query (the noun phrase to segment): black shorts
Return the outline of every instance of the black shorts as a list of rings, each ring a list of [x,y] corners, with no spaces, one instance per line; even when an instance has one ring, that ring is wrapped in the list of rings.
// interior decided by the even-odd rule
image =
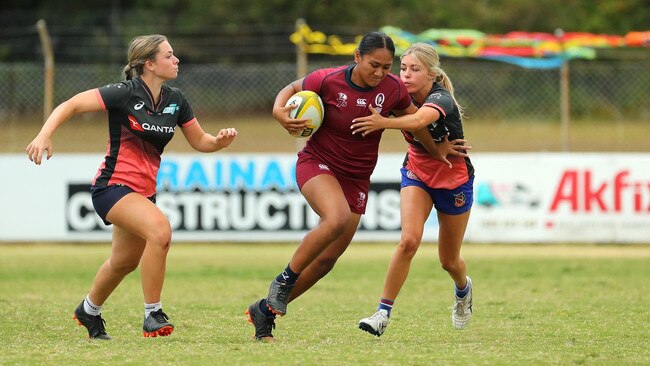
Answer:
[[[123,185],[97,186],[91,185],[90,189],[92,198],[93,206],[96,212],[107,226],[113,224],[106,220],[106,215],[110,210],[121,198],[130,193],[134,192],[130,187]],[[155,194],[147,198],[152,202],[156,204],[156,196]]]

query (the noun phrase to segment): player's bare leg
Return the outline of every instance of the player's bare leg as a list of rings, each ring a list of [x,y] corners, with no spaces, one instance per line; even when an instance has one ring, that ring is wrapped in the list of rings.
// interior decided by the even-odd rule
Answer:
[[[473,305],[472,283],[470,277],[467,276],[467,271],[465,262],[461,255],[461,247],[471,211],[466,212],[458,215],[450,215],[442,213],[438,213],[439,228],[439,242],[438,247],[440,263],[454,281],[456,290],[455,293],[455,301],[452,313],[452,324],[457,329],[462,329],[468,324],[472,317]]]

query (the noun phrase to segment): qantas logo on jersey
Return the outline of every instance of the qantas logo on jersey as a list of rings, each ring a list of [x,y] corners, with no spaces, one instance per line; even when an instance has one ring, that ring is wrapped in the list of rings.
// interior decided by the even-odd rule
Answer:
[[[143,127],[142,127],[134,116],[129,115],[128,118],[132,130],[139,131],[144,131]]]
[[[174,127],[164,126],[158,126],[147,123],[140,124],[135,117],[129,115],[128,118],[132,130],[143,132],[146,131],[151,131],[165,133],[170,134],[174,134],[175,130],[175,125]]]

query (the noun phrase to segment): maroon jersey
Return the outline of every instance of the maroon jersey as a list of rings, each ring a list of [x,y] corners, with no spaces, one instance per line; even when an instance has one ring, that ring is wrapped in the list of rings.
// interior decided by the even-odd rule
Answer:
[[[109,111],[109,143],[106,156],[93,181],[93,185],[104,186],[122,184],[147,197],[156,193],[156,179],[163,150],[174,134],[176,126],[187,126],[196,121],[189,103],[179,89],[163,85],[158,103],[154,104],[153,95],[142,79],[138,77],[132,80],[106,85],[95,90],[102,107]]]
[[[431,188],[453,189],[467,182],[474,173],[474,169],[469,158],[454,156],[447,156],[448,161],[452,163],[452,169],[442,162],[433,158],[409,131],[402,131],[409,146],[404,165],[409,170],[416,174],[419,179]],[[447,134],[449,140],[464,138],[460,113],[449,92],[435,82],[427,98],[421,108],[435,108],[440,114],[439,119],[428,126],[429,132],[435,141],[441,141]]]
[[[359,87],[352,82],[351,76],[354,66],[341,66],[341,67],[317,70],[305,77],[302,89],[316,92],[322,99],[325,110],[323,123],[319,129],[307,142],[302,152],[312,154],[325,162],[332,171],[339,175],[356,179],[369,179],[377,161],[379,144],[383,130],[376,131],[363,137],[359,134],[353,135],[350,127],[354,118],[370,115],[369,106],[373,107],[383,116],[388,116],[391,110],[405,110],[411,105],[410,97],[404,83],[397,77],[391,74],[387,75],[376,87],[368,88]]]

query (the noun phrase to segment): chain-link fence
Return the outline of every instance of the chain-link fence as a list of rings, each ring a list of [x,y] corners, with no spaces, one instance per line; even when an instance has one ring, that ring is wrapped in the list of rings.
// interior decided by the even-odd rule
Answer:
[[[484,150],[503,150],[504,141],[521,138],[513,132],[520,130],[531,139],[526,142],[519,141],[512,150],[526,150],[525,146],[540,150],[561,150],[560,136],[560,70],[527,69],[493,61],[444,59],[443,66],[454,83],[458,100],[466,109],[466,125],[471,125],[474,133],[495,144],[483,143]],[[581,146],[606,146],[610,150],[633,151],[650,151],[650,144],[643,142],[650,129],[650,64],[646,61],[572,61],[569,65],[571,139],[574,145],[579,141]],[[181,88],[190,100],[196,113],[203,116],[244,115],[270,115],[271,106],[278,90],[296,78],[296,65],[291,63],[269,64],[225,64],[181,65],[180,77],[170,83]],[[10,128],[16,124],[10,121],[24,120],[26,116],[37,116],[34,121],[42,124],[43,102],[43,66],[36,63],[0,63],[0,125]],[[84,64],[64,65],[56,65],[54,105],[58,105],[78,92],[122,79],[121,65]],[[536,144],[535,131],[549,130],[552,142]],[[338,64],[311,63],[310,69]]]

